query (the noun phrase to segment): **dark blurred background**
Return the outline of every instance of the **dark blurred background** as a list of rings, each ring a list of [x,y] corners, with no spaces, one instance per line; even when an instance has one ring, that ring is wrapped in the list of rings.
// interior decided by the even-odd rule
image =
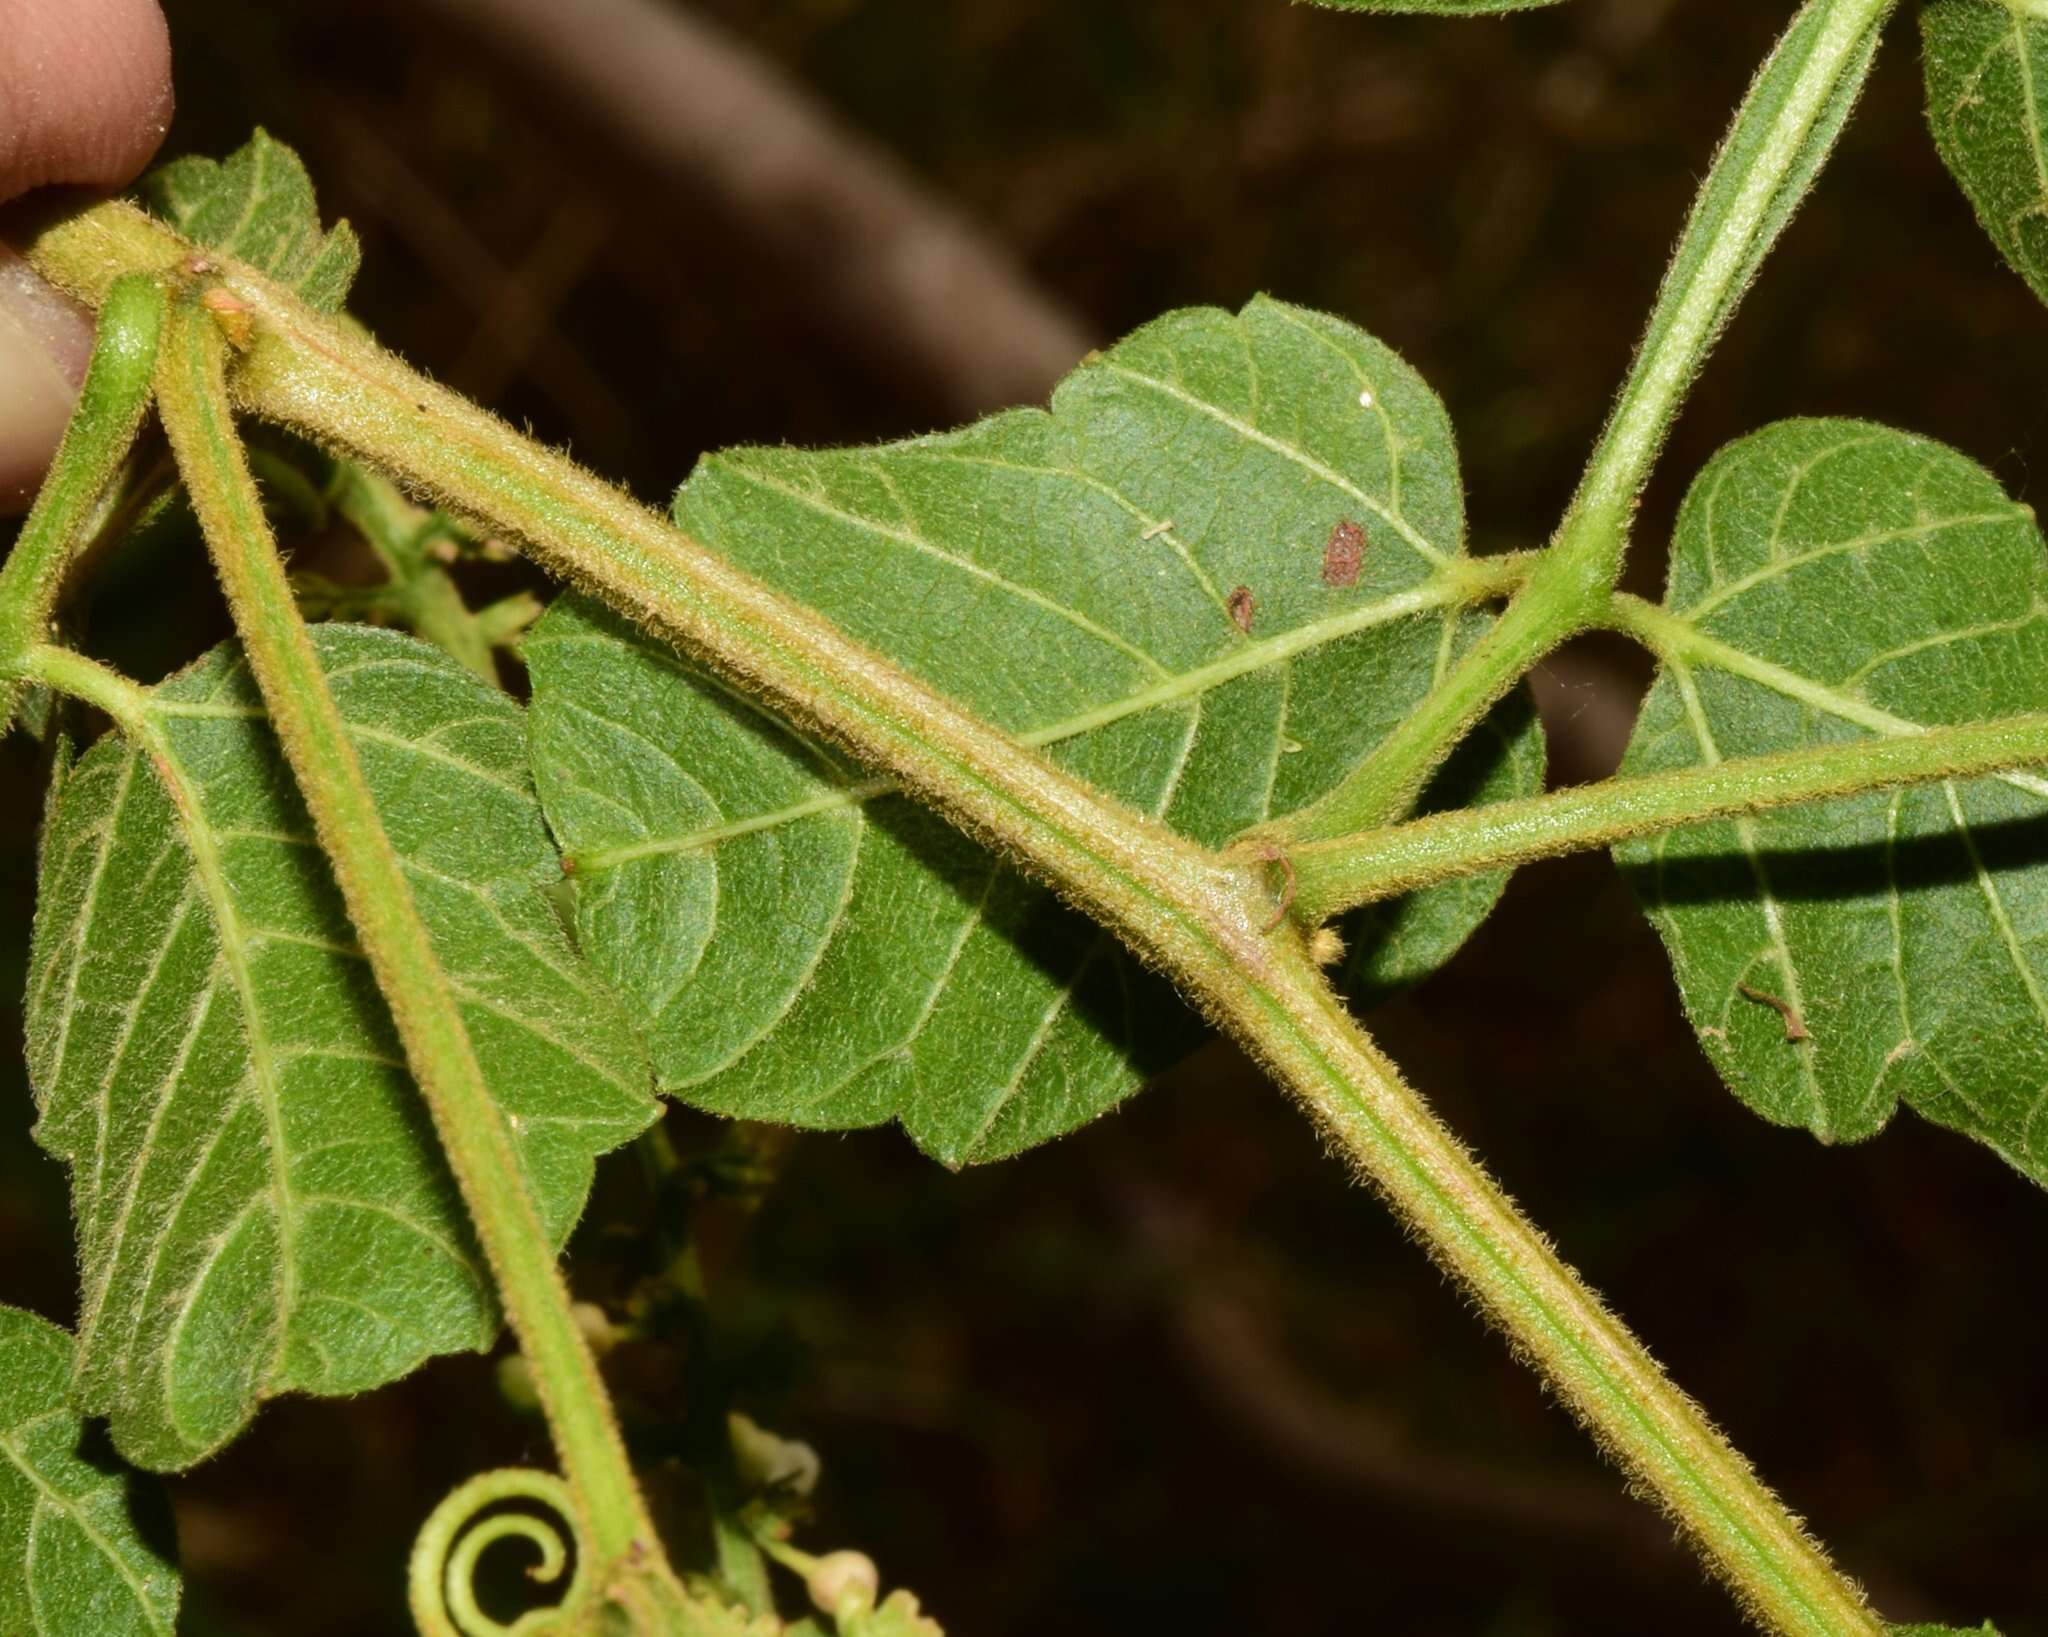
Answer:
[[[181,101],[168,152],[226,152],[258,121],[296,147],[367,250],[352,309],[406,356],[659,504],[703,451],[739,441],[852,442],[925,430],[1043,392],[1079,351],[1175,306],[1274,294],[1344,314],[1404,352],[1450,404],[1482,548],[1540,544],[1597,429],[1698,176],[1791,0],[1582,0],[1512,21],[1370,20],[1261,0],[755,0],[555,0],[553,22],[530,0],[169,0]],[[960,1637],[1052,1632],[1734,1633],[1730,1606],[1258,1072],[1214,1046],[1110,1120],[1000,1168],[948,1176],[889,1131],[801,1139],[778,1150],[764,1200],[698,1211],[718,1346],[761,1422],[815,1444],[825,1468],[808,1545],[864,1547]],[[2038,1350],[2048,1199],[1983,1150],[1906,1115],[1871,1144],[1836,1152],[1757,1122],[1717,1086],[1683,1022],[1660,950],[1610,866],[1597,856],[1531,869],[1449,969],[1369,1020],[1437,1106],[1896,1619],[1997,1620],[2007,1637],[2048,1635],[2048,1399]],[[1858,120],[1699,386],[1643,515],[1632,585],[1657,593],[1664,533],[1687,475],[1727,439],[1784,414],[1862,414],[1945,439],[1992,466],[2021,499],[2048,453],[2048,317],[1979,232],[1925,136],[1912,18],[1901,15]],[[443,1489],[483,1466],[545,1457],[541,1429],[502,1399],[491,1360],[456,1358],[364,1400],[277,1404],[227,1454],[175,1483],[193,1631],[326,1637],[403,1631],[401,1565],[411,1532]],[[0,1059],[0,1294],[67,1321],[75,1298],[61,1172],[29,1144],[30,1104],[11,1047]],[[224,632],[196,546],[174,544],[126,568],[95,611],[97,640],[140,668],[176,665]],[[1646,674],[1628,650],[1595,641],[1559,654],[1536,681],[1564,781],[1610,770]],[[0,989],[15,1036],[33,878],[32,760],[16,745],[0,767]],[[600,1296],[645,1198],[630,1164],[608,1178],[570,1270]],[[686,1160],[717,1145],[711,1123],[677,1112],[669,1126]],[[641,1402],[656,1415],[667,1374],[642,1360]]]

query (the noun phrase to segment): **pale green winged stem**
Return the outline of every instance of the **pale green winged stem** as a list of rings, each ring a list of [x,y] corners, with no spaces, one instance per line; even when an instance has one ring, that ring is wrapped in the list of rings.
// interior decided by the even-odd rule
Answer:
[[[80,396],[58,454],[0,574],[0,656],[20,655],[46,640],[68,567],[89,535],[94,514],[130,451],[150,398],[164,299],[156,279],[132,274],[116,281],[102,305],[93,349]],[[0,736],[8,730],[27,682],[0,678]]]
[[[1262,831],[1273,843],[1322,841],[1374,828],[1405,815],[1432,773],[1477,721],[1551,648],[1598,621],[1621,571],[1634,505],[1689,387],[1764,256],[1814,177],[1868,72],[1883,24],[1898,0],[1807,0],[1751,86],[1696,201],[1632,368],[1573,500],[1551,544],[1499,621],[1358,769],[1322,799]]]
[[[471,1045],[454,995],[419,915],[297,607],[232,420],[224,373],[228,345],[212,303],[234,310],[217,288],[189,279],[174,285],[156,377],[159,410],[228,599],[248,662],[404,1047],[541,1397],[565,1474],[579,1546],[605,1578],[623,1577],[625,1598],[685,1610],[689,1600],[669,1569],[636,1484],[607,1396],[521,1173],[518,1160]]]
[[[1605,781],[1530,798],[1437,814],[1396,826],[1297,848],[1286,857],[1294,882],[1293,909],[1301,920],[1313,923],[1360,904],[1397,896],[1444,880],[1615,844],[1706,821],[1915,783],[1981,776],[2048,761],[2048,715],[2021,716],[1748,758],[1666,774]]]
[[[1878,1631],[1860,1598],[1697,1410],[1556,1255],[1352,1022],[1317,973],[1295,931],[1265,937],[1270,908],[1256,867],[1234,864],[1111,802],[732,567],[626,497],[320,317],[248,270],[224,264],[218,276],[249,309],[254,333],[232,381],[243,404],[365,460],[505,537],[886,772],[1111,925],[1274,1071],[1482,1303],[1622,1463],[1682,1521],[1747,1605],[1781,1631],[1830,1636]],[[44,270],[89,296],[114,266],[163,265],[184,248],[137,213],[105,206],[46,235],[34,252]]]

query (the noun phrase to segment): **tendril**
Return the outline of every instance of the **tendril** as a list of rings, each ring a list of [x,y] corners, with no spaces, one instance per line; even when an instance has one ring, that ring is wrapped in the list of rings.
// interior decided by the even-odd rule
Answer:
[[[421,1637],[541,1637],[584,1599],[589,1578],[588,1557],[575,1537],[573,1497],[569,1485],[553,1474],[531,1469],[509,1468],[479,1474],[448,1494],[432,1512],[416,1538],[409,1569],[411,1610]],[[476,1599],[476,1577],[481,1559],[491,1547],[507,1539],[525,1540],[539,1555],[525,1572],[533,1581],[554,1584],[573,1563],[573,1571],[560,1602],[529,1610],[507,1625],[485,1612]],[[515,1502],[541,1507],[548,1515],[510,1508]]]

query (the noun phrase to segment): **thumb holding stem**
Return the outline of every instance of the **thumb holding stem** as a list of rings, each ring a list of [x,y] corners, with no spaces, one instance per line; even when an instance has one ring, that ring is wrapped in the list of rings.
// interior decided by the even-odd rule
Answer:
[[[169,32],[155,0],[0,0],[0,204],[44,185],[116,189],[134,178],[162,142],[172,111]],[[0,515],[27,507],[62,435],[91,351],[91,316],[47,285],[14,253],[0,242]]]

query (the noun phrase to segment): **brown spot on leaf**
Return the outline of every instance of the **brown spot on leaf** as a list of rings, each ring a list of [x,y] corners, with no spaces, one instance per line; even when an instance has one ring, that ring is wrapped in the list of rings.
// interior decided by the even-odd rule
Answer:
[[[1323,556],[1322,582],[1329,587],[1348,587],[1355,584],[1359,576],[1368,540],[1363,526],[1347,518],[1337,523],[1329,535]]]
[[[1252,630],[1256,601],[1250,590],[1241,584],[1232,590],[1227,600],[1227,610],[1232,621],[1242,632],[1249,634]]]
[[[1783,1021],[1786,1041],[1795,1043],[1811,1038],[1810,1032],[1793,1006],[1781,998],[1743,983],[1737,983],[1737,991],[1748,999],[1770,1007],[1779,1013]]]

